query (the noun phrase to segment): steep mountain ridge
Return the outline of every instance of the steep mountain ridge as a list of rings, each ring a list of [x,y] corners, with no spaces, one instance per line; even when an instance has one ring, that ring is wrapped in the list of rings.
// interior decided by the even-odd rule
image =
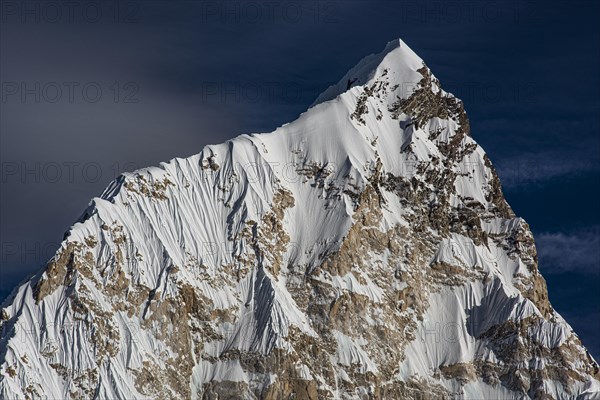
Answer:
[[[366,57],[335,85],[327,89],[300,118],[267,134],[242,135],[223,144],[207,146],[197,155],[122,175],[92,202],[46,267],[14,291],[3,305],[0,354],[2,398],[189,398],[224,399],[334,398],[339,399],[396,398],[599,398],[599,368],[570,327],[550,306],[544,280],[538,271],[535,246],[528,225],[509,208],[490,160],[470,135],[468,120],[461,101],[445,91],[420,58],[400,40],[390,42],[382,53]]]

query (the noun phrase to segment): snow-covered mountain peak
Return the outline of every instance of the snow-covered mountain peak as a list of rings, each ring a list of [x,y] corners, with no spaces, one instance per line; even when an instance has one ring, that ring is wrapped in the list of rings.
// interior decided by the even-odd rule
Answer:
[[[544,280],[538,271],[535,244],[527,223],[515,215],[506,202],[491,161],[470,134],[469,122],[461,101],[446,92],[424,64],[402,41],[393,41],[381,53],[366,57],[297,119],[267,134],[243,135],[221,144],[206,146],[199,154],[122,175],[91,203],[44,269],[12,292],[0,311],[0,398],[129,398],[344,399],[455,398],[460,399],[597,398],[600,388],[598,366],[565,321],[551,308]]]
[[[423,60],[418,56],[400,39],[396,39],[387,43],[383,51],[365,57],[346,73],[338,83],[331,86],[317,97],[312,106],[331,100],[353,87],[360,86],[365,86],[382,79],[382,77],[387,76],[386,81],[393,85],[397,84],[404,85],[403,89],[409,89],[411,85],[414,86],[421,78],[416,71],[423,66]]]

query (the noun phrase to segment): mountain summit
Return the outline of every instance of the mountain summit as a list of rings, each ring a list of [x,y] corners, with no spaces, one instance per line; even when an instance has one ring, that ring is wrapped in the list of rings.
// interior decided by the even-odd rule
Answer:
[[[267,134],[242,135],[223,144],[206,146],[199,154],[119,176],[70,229],[55,255],[40,272],[14,290],[1,307],[0,370],[0,397],[4,399],[92,398],[97,399],[513,399],[591,399],[600,397],[599,368],[571,328],[550,305],[544,280],[538,270],[534,240],[526,222],[515,215],[504,198],[496,172],[482,148],[473,140],[462,102],[444,90],[421,59],[400,40],[390,42],[383,52],[364,58],[296,120]]]

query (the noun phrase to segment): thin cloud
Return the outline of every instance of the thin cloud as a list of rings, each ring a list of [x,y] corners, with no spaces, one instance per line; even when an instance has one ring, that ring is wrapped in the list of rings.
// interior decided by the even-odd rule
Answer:
[[[590,152],[584,150],[577,154],[562,154],[552,151],[544,152],[536,154],[527,154],[511,159],[500,160],[496,165],[497,170],[503,186],[510,189],[521,188],[525,186],[538,185],[542,185],[553,179],[576,176],[587,173],[600,171],[600,160],[598,160],[597,155],[591,154],[587,157],[582,154]]]
[[[594,226],[593,228],[568,233],[558,232],[553,233],[547,232],[535,235],[540,269],[545,273],[584,272],[582,273],[596,274],[600,274],[600,226]]]

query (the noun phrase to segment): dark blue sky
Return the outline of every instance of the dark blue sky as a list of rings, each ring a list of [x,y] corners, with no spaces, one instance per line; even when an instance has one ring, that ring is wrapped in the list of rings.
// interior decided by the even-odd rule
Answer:
[[[241,133],[269,131],[303,112],[324,88],[336,81],[363,56],[382,50],[387,41],[400,37],[427,63],[446,89],[464,100],[474,136],[498,168],[509,204],[530,223],[538,244],[541,271],[548,281],[551,303],[569,321],[595,356],[600,359],[600,188],[600,34],[597,22],[600,9],[598,1],[297,1],[113,1],[47,2],[3,0],[0,4],[0,154],[2,168],[0,198],[0,294],[3,298],[17,283],[51,257],[66,230],[87,205],[119,172],[198,152],[205,144],[221,142]]]

